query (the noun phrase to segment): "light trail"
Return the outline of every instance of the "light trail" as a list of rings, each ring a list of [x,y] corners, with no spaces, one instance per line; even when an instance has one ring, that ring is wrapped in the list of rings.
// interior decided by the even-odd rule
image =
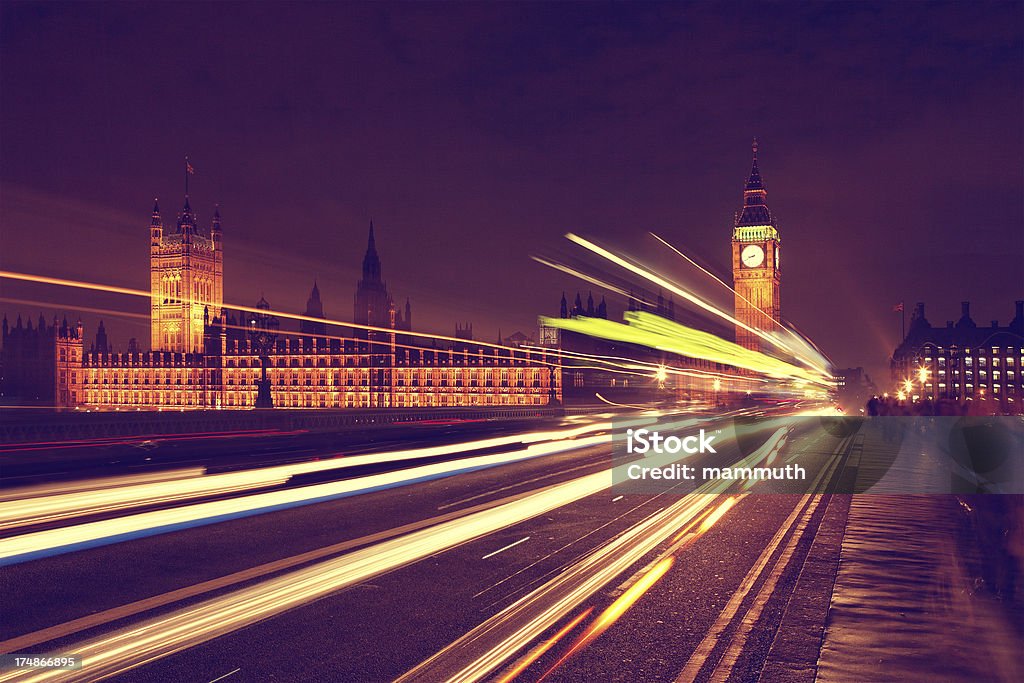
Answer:
[[[74,448],[88,448],[105,447],[121,445],[136,446],[152,442],[173,442],[233,438],[284,436],[306,433],[306,430],[251,429],[246,430],[186,433],[168,433],[87,439],[40,442],[27,442],[19,443],[0,449],[0,453],[6,453],[39,450],[52,450]],[[38,410],[38,406],[33,407]]]
[[[733,294],[741,299],[758,312],[771,324],[777,326],[779,330],[786,333],[793,343],[797,344],[803,351],[805,355],[795,354],[796,358],[813,369],[826,375],[830,374],[827,367],[819,362],[814,362],[816,357],[820,361],[825,361],[821,353],[796,332],[775,319],[720,278],[699,264],[676,247],[651,231],[653,237]]]
[[[796,348],[777,336],[746,324],[735,317],[656,273],[610,251],[584,238],[569,232],[566,237],[572,242],[633,274],[637,275],[662,288],[681,297],[703,311],[756,335],[819,374],[829,378],[828,363],[821,355],[791,330],[773,320],[773,324],[777,325],[798,343]],[[560,265],[549,260],[537,258],[539,262],[579,277],[615,291],[624,291],[618,287],[591,277],[575,268]],[[712,277],[719,283],[734,292],[728,285],[698,265],[702,272]],[[656,235],[653,235],[660,241],[691,262],[689,258]]]
[[[559,349],[559,355],[564,359],[580,358],[589,362],[605,364],[597,369],[636,375],[651,378],[656,370],[663,369],[669,375],[699,378],[715,378],[731,382],[767,382],[764,378],[737,375],[696,368],[679,368],[654,362],[644,361],[625,357],[583,353],[564,349]],[[570,370],[589,367],[563,363],[563,367]],[[521,348],[541,350],[545,347],[525,346]],[[542,323],[545,318],[541,317]]]
[[[568,429],[540,431],[439,446],[335,458],[218,474],[191,477],[176,477],[170,480],[135,484],[129,480],[110,479],[101,480],[117,486],[107,488],[96,482],[76,484],[72,491],[29,498],[15,490],[4,495],[8,500],[0,500],[0,530],[72,518],[78,516],[126,510],[139,505],[165,504],[194,498],[228,494],[253,489],[282,485],[296,475],[336,470],[366,465],[393,463],[498,447],[564,440],[611,429],[611,423],[602,422]]]
[[[222,595],[154,617],[112,633],[65,645],[64,650],[82,655],[83,669],[76,671],[15,671],[0,673],[0,681],[94,680],[112,675],[199,644],[365,580],[546,513],[607,489],[611,484],[610,470],[604,470],[550,486],[495,506],[473,512],[371,545],[332,559],[322,561]],[[716,497],[698,492],[644,521],[583,561],[592,569],[601,569],[603,578],[590,583],[589,595],[650,549],[686,519],[694,517]],[[529,448],[582,448],[607,443],[605,436],[592,436],[555,444],[537,444]],[[575,571],[566,575],[579,579]]]
[[[575,654],[591,643],[608,629],[667,573],[674,563],[674,557],[668,556],[660,561],[642,577],[613,602],[578,638],[564,655],[542,675],[538,681],[544,680]]]
[[[698,358],[778,377],[789,378],[822,386],[829,386],[829,380],[820,375],[759,352],[750,350],[706,332],[687,327],[643,311],[626,313],[627,324],[596,318],[555,318],[541,317],[542,324],[598,338],[641,345],[692,358]]]
[[[467,340],[451,336],[404,330],[398,332],[394,329],[326,318],[319,318],[270,309],[262,309],[255,307],[237,304],[222,303],[220,308],[233,311],[273,316],[292,320],[310,322],[375,332],[396,333],[410,337],[466,344]],[[150,291],[31,274],[12,271],[0,270],[0,279],[6,279],[117,294],[151,299],[153,295]],[[473,340],[472,345],[518,352],[518,348],[489,342]],[[187,298],[182,300],[190,304],[209,305],[209,301]],[[300,332],[287,332],[292,335],[300,337]],[[324,336],[315,334],[307,336]]]
[[[736,504],[737,500],[735,497],[729,497],[704,519],[701,523],[697,533],[700,535],[706,533],[716,523]]]
[[[578,615],[555,634],[525,656],[507,673],[498,679],[497,683],[508,683],[512,681],[549,650],[591,614],[594,608],[590,607]]]
[[[683,298],[706,312],[723,319],[762,338],[783,351],[790,352],[789,347],[777,339],[756,328],[747,325],[731,315],[678,286],[674,283],[607,250],[584,238],[569,232],[566,237],[571,241],[599,256]]]
[[[78,306],[73,307],[76,312],[83,312],[127,318],[143,320],[148,323],[151,319],[151,314],[134,313],[113,309],[95,308]],[[24,305],[38,308],[61,309],[66,308],[66,305],[58,303],[34,300],[0,297],[0,302]]]
[[[704,513],[732,483],[728,481],[709,481],[671,505],[640,522],[563,570],[555,577],[467,633],[399,678],[402,683],[425,680],[444,680],[450,683],[468,683],[486,678],[596,593],[676,534],[678,530]],[[759,461],[778,440],[778,431],[760,449],[736,462],[735,467],[748,467]]]
[[[74,671],[12,671],[0,673],[0,681],[94,680],[118,674],[136,666],[201,643],[330,594],[341,589],[543,514],[606,489],[611,485],[610,470],[602,471],[547,487],[517,500],[358,550],[345,555],[281,575],[267,581],[158,616],[116,632],[66,646],[65,650],[82,656],[82,669]],[[600,437],[590,437],[564,446],[582,448],[599,442]]]
[[[627,298],[639,301],[635,295],[618,286],[597,278],[571,266],[559,263],[543,257],[533,255],[532,259],[539,263],[573,276],[583,280],[600,288],[617,293]]]
[[[19,500],[49,498],[63,494],[80,494],[84,492],[109,489],[143,484],[163,483],[203,476],[205,469],[201,467],[191,467],[150,473],[134,474],[60,482],[28,485],[11,490],[0,490],[0,511],[4,510],[4,503]],[[0,521],[0,529],[5,525]]]
[[[29,533],[0,540],[0,566],[65,552],[207,524],[394,487],[576,449],[610,442],[608,435],[565,437],[556,441],[535,443],[523,448],[503,453],[471,457],[335,482],[254,494],[246,496],[142,513],[60,528]],[[569,430],[580,434],[599,427]],[[310,469],[325,463],[305,463]],[[364,458],[372,458],[381,456],[356,456]],[[245,472],[232,475],[249,475]]]
[[[784,326],[773,318],[754,303],[740,294],[723,280],[713,273],[699,264],[673,245],[653,232],[649,232],[650,235],[698,269],[704,274],[722,286],[734,295],[739,297],[762,315],[770,323],[777,326],[781,329],[786,330]]]

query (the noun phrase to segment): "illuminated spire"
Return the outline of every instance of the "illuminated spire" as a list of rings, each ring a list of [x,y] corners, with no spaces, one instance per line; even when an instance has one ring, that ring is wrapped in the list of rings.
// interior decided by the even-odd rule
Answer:
[[[752,156],[753,154],[752,168],[745,187],[746,190],[764,190],[764,186],[762,180],[759,170],[757,160],[758,143],[756,137],[754,137],[752,145]]]
[[[752,144],[752,153],[753,157],[751,171],[744,188],[743,208],[735,220],[735,227],[766,226],[776,227],[766,203],[766,190],[759,170],[757,157],[758,147],[757,139],[755,137]]]
[[[162,227],[162,223],[158,201],[155,197],[154,199],[154,204],[151,217],[151,227]]]

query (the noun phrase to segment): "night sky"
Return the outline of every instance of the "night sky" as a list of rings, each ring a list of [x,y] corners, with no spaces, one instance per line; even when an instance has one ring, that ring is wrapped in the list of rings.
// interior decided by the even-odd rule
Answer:
[[[225,300],[250,305],[263,293],[275,308],[301,312],[314,277],[318,278],[328,316],[347,320],[371,217],[388,285],[400,302],[410,296],[417,329],[451,334],[456,321],[472,321],[479,339],[520,330],[536,335],[536,314],[556,314],[560,292],[589,287],[531,261],[531,254],[571,253],[562,235],[570,229],[636,255],[659,253],[646,231],[655,231],[727,275],[733,213],[739,208],[754,135],[760,140],[759,163],[783,240],[783,314],[841,366],[864,365],[879,376],[899,336],[898,301],[926,301],[932,324],[959,317],[959,301],[969,299],[978,325],[1013,317],[1013,299],[1024,298],[1024,60],[1022,3],[611,4],[84,4],[3,2],[0,34],[0,267],[148,289],[148,219],[153,197],[159,196],[166,226],[182,206],[184,154],[193,160],[192,203],[205,226],[217,201],[225,223]],[[146,301],[0,282],[0,297],[148,313]],[[144,318],[113,321],[105,314],[116,347],[135,335],[149,342]],[[2,300],[0,311],[38,314],[41,307]],[[87,314],[90,339],[100,315]]]

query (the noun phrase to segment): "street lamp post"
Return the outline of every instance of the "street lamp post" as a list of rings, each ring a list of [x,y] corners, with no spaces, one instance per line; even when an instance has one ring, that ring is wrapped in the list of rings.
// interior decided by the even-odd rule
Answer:
[[[260,409],[264,408],[269,409],[274,407],[271,391],[271,384],[267,374],[270,353],[273,350],[280,324],[277,318],[265,313],[251,313],[249,320],[249,333],[254,354],[261,360],[261,379],[258,386],[255,408]],[[255,308],[262,310],[269,310],[269,303],[262,297]]]

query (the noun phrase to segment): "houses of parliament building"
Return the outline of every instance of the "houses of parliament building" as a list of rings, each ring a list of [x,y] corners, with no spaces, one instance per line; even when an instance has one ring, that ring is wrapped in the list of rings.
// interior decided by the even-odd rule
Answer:
[[[131,409],[243,409],[257,406],[260,392],[268,392],[270,405],[286,408],[391,408],[485,406],[540,406],[561,400],[559,368],[555,351],[521,349],[477,342],[469,334],[443,342],[413,333],[410,301],[400,311],[384,281],[372,223],[354,300],[353,329],[327,322],[318,286],[314,283],[297,332],[282,332],[265,299],[245,312],[225,309],[223,297],[224,242],[220,212],[215,210],[209,229],[201,229],[187,197],[173,229],[165,229],[158,204],[154,206],[150,223],[151,350],[142,350],[134,339],[124,351],[113,351],[102,322],[87,348],[82,325],[40,319],[38,326],[3,323],[5,401],[16,395],[66,408]]]
[[[215,210],[209,228],[201,229],[187,195],[183,207],[173,228],[165,229],[158,204],[154,206],[148,230],[150,247],[150,351],[132,339],[125,351],[113,351],[101,322],[87,347],[82,324],[63,321],[3,324],[3,348],[0,357],[0,400],[102,409],[238,409],[268,407],[323,409],[506,406],[541,406],[554,403],[645,402],[663,397],[668,386],[647,377],[624,378],[579,358],[625,355],[688,371],[670,382],[678,397],[703,402],[720,402],[718,381],[730,368],[698,358],[667,358],[663,352],[604,343],[542,326],[537,346],[520,334],[494,345],[473,340],[472,327],[457,327],[454,338],[413,333],[410,301],[399,307],[384,282],[372,221],[354,298],[351,323],[329,322],[315,281],[302,315],[273,314],[267,301],[232,310],[224,306],[224,233],[219,210]],[[754,140],[751,170],[743,189],[743,204],[732,225],[731,253],[735,298],[735,342],[750,350],[765,351],[760,333],[774,333],[781,324],[780,236],[777,223],[768,208]],[[632,292],[628,305],[685,324],[703,324],[676,312],[673,301],[655,293]],[[608,317],[607,302],[583,304],[578,294],[572,310],[563,295],[560,317]],[[299,319],[298,330],[283,331],[276,316]],[[742,377],[732,376],[734,391]]]

